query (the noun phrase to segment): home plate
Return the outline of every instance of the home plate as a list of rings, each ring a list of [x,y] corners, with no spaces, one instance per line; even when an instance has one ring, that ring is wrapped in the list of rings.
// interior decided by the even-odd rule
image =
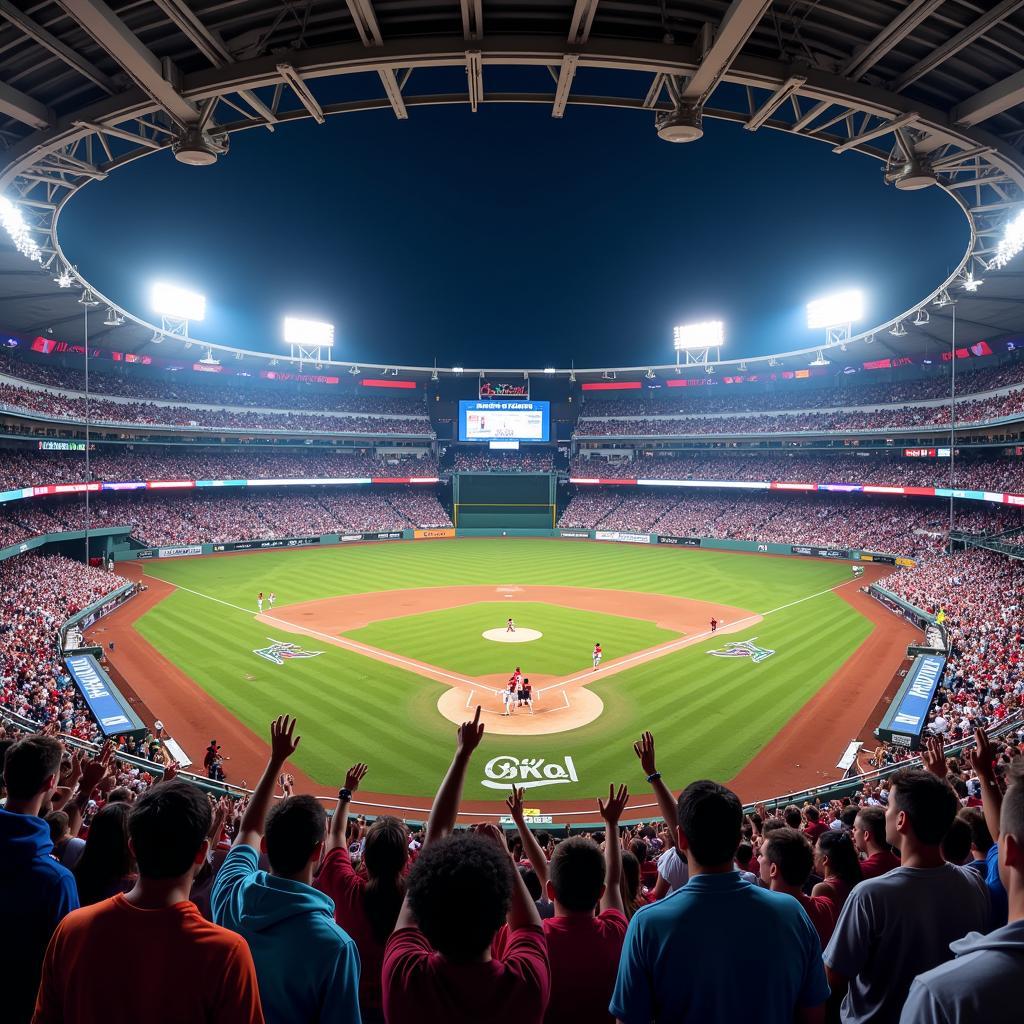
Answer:
[[[517,626],[514,632],[504,627],[486,630],[482,634],[483,638],[497,642],[519,644],[533,641],[542,637],[542,632]]]

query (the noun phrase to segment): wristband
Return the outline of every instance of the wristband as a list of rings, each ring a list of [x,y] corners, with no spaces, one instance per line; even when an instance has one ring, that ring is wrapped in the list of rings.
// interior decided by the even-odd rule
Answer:
[[[339,801],[350,801],[352,797],[352,793],[349,789],[342,787],[344,788],[339,789],[338,796]]]
[[[655,771],[646,777],[646,782],[651,783],[661,778],[661,774],[659,771]]]

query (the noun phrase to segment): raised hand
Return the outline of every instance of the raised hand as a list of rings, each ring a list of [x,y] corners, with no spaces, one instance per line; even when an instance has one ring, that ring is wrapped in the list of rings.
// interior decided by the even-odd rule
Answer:
[[[283,764],[293,755],[299,744],[301,737],[293,737],[296,724],[296,720],[290,716],[284,715],[277,718],[271,725],[271,760],[278,764]]]
[[[948,766],[945,759],[943,744],[941,738],[937,736],[927,738],[922,754],[922,762],[926,770],[940,779],[945,779],[948,774]]]
[[[472,826],[472,829],[475,833],[492,842],[508,856],[511,857],[511,851],[505,838],[505,835],[499,827],[490,823],[480,823]]]
[[[523,808],[524,792],[522,788],[518,788],[513,787],[512,792],[506,800],[506,805],[512,818],[514,823],[518,826],[524,822],[524,812]]]
[[[160,781],[165,782],[170,782],[177,778],[180,771],[180,764],[176,761],[173,760],[165,767],[163,775]]]
[[[994,774],[992,769],[993,757],[993,751],[991,743],[983,728],[977,728],[974,733],[974,746],[965,749],[971,766],[978,776],[985,779],[992,779]]]
[[[620,784],[617,793],[610,783],[607,802],[598,797],[598,805],[601,816],[610,829],[616,828],[629,798],[628,787]]]
[[[368,765],[364,763],[357,763],[348,770],[343,787],[354,793],[359,787],[368,770]]]
[[[633,748],[636,755],[640,760],[642,768],[647,777],[656,773],[655,746],[653,735],[648,731],[643,733],[639,741],[634,743]]]
[[[97,786],[107,773],[113,760],[113,744],[108,740],[103,745],[98,755],[83,766],[80,781],[80,791],[91,793]]]
[[[457,745],[459,753],[467,757],[479,746],[484,732],[484,724],[480,722],[481,714],[481,706],[477,705],[472,722],[463,722],[459,727],[457,737]]]

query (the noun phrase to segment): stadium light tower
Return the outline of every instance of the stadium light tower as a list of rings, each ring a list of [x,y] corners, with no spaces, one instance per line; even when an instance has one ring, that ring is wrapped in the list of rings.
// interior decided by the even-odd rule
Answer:
[[[711,361],[709,357],[711,349],[716,350],[715,361],[720,360],[720,351],[724,341],[724,323],[716,320],[684,325],[677,325],[673,332],[677,366],[680,365],[680,358],[685,356],[685,364],[701,364],[706,365]]]
[[[334,340],[334,324],[293,317],[284,317],[284,341],[289,345],[292,358],[315,363],[322,363],[326,350],[326,359],[330,358]]]
[[[832,294],[808,303],[806,307],[807,325],[809,329],[824,329],[826,333],[826,345],[839,344],[848,341],[852,333],[852,324],[863,317],[863,293],[858,290],[850,290]]]
[[[200,322],[204,321],[206,301],[204,296],[170,284],[158,282],[151,287],[151,301],[153,310],[161,315],[161,327],[164,334],[187,339],[189,335],[189,322]]]

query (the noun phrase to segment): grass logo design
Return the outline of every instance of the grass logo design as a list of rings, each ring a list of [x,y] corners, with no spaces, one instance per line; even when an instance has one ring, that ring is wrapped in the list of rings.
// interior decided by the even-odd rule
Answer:
[[[282,665],[285,660],[310,658],[318,656],[324,652],[320,651],[306,651],[294,643],[266,638],[271,641],[270,646],[252,651],[256,655],[278,665]]]
[[[777,653],[773,650],[757,646],[754,642],[756,637],[749,640],[740,642],[730,642],[722,649],[706,652],[711,655],[720,657],[737,658],[744,658],[749,657],[754,664],[759,663]]]

